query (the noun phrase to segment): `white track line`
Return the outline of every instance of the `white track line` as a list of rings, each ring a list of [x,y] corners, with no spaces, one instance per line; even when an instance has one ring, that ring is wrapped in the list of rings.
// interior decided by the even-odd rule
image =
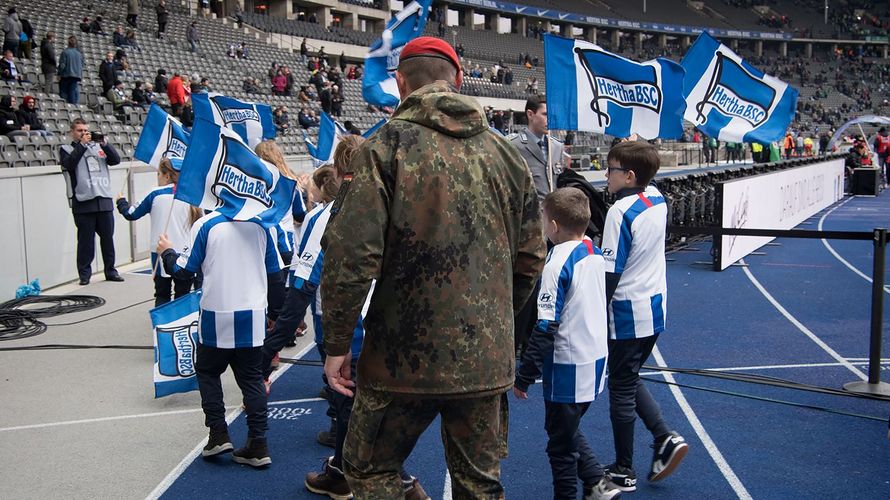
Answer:
[[[873,283],[872,278],[862,272],[842,257],[839,254],[828,242],[826,239],[821,239],[822,243],[833,256],[852,271],[870,283]],[[827,216],[854,198],[849,198],[821,216],[818,223],[817,230],[822,231],[823,229],[823,223]],[[885,286],[883,290],[890,295],[890,286]]]
[[[746,265],[742,269],[750,281],[773,306],[787,319],[803,333],[826,352],[833,358],[863,380],[868,380],[867,375],[854,366],[845,358],[840,355],[805,326],[792,315],[773,297],[753,275]],[[745,260],[741,258],[740,262],[745,265]]]
[[[715,368],[710,368],[702,369],[707,371],[722,372],[744,371],[757,370],[778,369],[801,368],[830,367],[835,367],[846,366],[841,363],[806,363],[804,364],[765,365],[757,366],[729,367]],[[847,358],[853,365],[868,364],[868,358]],[[663,374],[663,371],[648,371],[644,372],[640,372],[640,376],[658,375]],[[880,362],[883,364],[890,363],[890,360],[885,359]]]
[[[752,497],[734,472],[705,429],[678,386],[669,384],[669,388],[689,422],[732,489],[740,499],[752,499]],[[653,349],[652,354],[658,366],[668,367],[657,346]],[[665,372],[663,376],[666,381],[671,384],[675,383],[673,374]]]
[[[208,438],[204,437],[151,492],[147,495],[146,499],[154,500],[159,498],[178,478],[196,458],[200,455],[203,448],[206,445]],[[227,424],[230,424],[241,414],[242,410],[240,407],[230,413],[226,418]],[[275,372],[271,378],[272,383],[294,365],[289,364]],[[314,343],[309,343],[296,357],[297,359],[301,358],[314,347]]]

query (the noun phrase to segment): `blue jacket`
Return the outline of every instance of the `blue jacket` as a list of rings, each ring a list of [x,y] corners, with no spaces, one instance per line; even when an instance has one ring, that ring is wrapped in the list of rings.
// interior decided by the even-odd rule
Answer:
[[[82,54],[78,49],[69,47],[63,51],[59,59],[58,74],[60,78],[71,77],[81,79],[82,77],[84,59]]]

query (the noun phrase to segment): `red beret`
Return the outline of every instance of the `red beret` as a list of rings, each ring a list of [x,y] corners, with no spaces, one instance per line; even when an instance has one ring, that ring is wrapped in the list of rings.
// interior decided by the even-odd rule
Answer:
[[[452,63],[458,72],[456,84],[460,88],[461,80],[461,66],[460,61],[454,49],[448,43],[441,39],[433,37],[423,36],[414,39],[404,46],[400,54],[399,62],[416,57],[433,57],[443,59]]]

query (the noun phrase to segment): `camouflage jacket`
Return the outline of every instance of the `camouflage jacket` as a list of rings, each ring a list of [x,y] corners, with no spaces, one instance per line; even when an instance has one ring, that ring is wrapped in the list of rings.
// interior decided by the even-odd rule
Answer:
[[[358,364],[357,385],[383,391],[442,396],[480,395],[509,389],[514,379],[513,317],[531,294],[543,267],[546,252],[534,184],[521,156],[508,141],[489,129],[482,109],[475,100],[452,92],[444,82],[436,82],[415,91],[403,101],[388,123],[381,127],[362,147],[349,165],[355,176],[326,230],[325,264],[321,280],[324,340],[327,355],[343,355],[349,350],[353,332],[373,278],[378,280],[364,322],[366,334]]]

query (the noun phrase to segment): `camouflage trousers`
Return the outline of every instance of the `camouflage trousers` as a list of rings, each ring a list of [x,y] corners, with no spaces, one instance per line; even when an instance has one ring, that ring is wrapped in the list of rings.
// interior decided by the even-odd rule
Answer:
[[[437,416],[441,416],[441,435],[452,484],[452,499],[503,499],[504,493],[500,480],[500,459],[506,456],[507,412],[505,393],[477,397],[440,399],[429,397],[409,396],[363,388],[357,392],[343,453],[344,472],[356,499],[400,499],[404,497],[399,471],[421,435]]]

